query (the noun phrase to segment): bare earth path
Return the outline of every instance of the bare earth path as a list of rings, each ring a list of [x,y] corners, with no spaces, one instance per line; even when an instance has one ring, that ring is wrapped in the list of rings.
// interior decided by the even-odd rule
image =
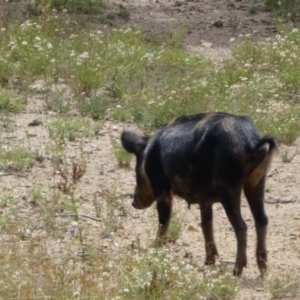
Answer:
[[[150,34],[163,36],[185,27],[188,33],[184,41],[184,46],[191,51],[199,51],[216,61],[224,60],[230,56],[230,47],[232,39],[237,40],[243,36],[250,35],[254,38],[271,36],[276,32],[276,28],[272,14],[269,12],[255,9],[261,5],[262,1],[256,0],[236,2],[225,0],[185,0],[181,1],[169,0],[142,0],[138,1],[134,0],[128,0],[120,3],[126,3],[131,14],[130,19],[130,23],[140,26],[142,30]],[[256,13],[250,13],[253,9]]]

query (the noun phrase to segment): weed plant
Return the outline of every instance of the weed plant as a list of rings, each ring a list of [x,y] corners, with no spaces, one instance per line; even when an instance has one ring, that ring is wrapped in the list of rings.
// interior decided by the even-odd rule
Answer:
[[[25,170],[30,167],[32,167],[35,160],[35,155],[31,151],[24,147],[15,147],[11,149],[3,148],[4,147],[0,148],[0,164],[1,168],[7,171],[11,170],[11,171],[15,170],[19,171],[20,170]]]
[[[112,138],[111,137],[111,142],[113,147],[113,151],[116,158],[119,164],[119,166],[129,167],[131,162],[133,158],[133,155],[127,152],[121,144],[117,142]]]
[[[115,29],[105,33],[98,30],[82,28],[66,16],[65,20],[49,17],[47,21],[29,20],[21,24],[15,23],[3,29],[0,44],[3,51],[0,67],[0,77],[7,77],[3,82],[9,82],[14,87],[17,83],[24,91],[29,84],[39,78],[44,78],[46,85],[60,78],[70,86],[74,102],[63,102],[59,95],[53,95],[53,100],[49,105],[61,113],[67,113],[71,107],[82,115],[96,119],[102,119],[108,116],[120,120],[133,120],[148,133],[179,115],[207,111],[223,111],[248,115],[252,116],[262,132],[267,132],[273,134],[283,141],[290,142],[295,139],[299,130],[299,60],[297,59],[299,50],[299,33],[296,28],[291,32],[282,31],[273,39],[267,39],[258,43],[254,43],[247,39],[234,50],[233,57],[220,69],[216,69],[211,62],[196,54],[188,54],[179,46],[185,31],[178,34],[172,34],[170,38],[163,41],[153,37],[142,35],[137,29]],[[7,100],[3,100],[3,107],[12,107]],[[8,99],[4,89],[2,99]],[[12,71],[6,72],[9,67]]]
[[[14,113],[20,112],[24,106],[24,101],[17,99],[13,99],[13,97],[9,91],[0,87],[0,112],[1,114]]]
[[[92,128],[90,120],[82,119],[67,118],[63,119],[60,119],[52,122],[47,125],[48,126],[49,134],[52,139],[57,142],[58,145],[61,145],[65,143],[65,141],[74,141],[74,140],[90,136],[92,133],[91,127]]]
[[[275,10],[276,13],[285,21],[299,21],[300,17],[300,4],[298,0],[287,0],[283,1],[273,0],[265,0],[265,2],[266,6],[270,7]]]
[[[266,284],[274,299],[278,299],[291,298],[295,299],[299,298],[300,294],[300,281],[299,274],[294,270],[280,270],[280,274],[271,276],[270,275],[267,279]]]
[[[182,230],[182,226],[180,218],[178,216],[179,213],[180,212],[176,211],[172,213],[172,216],[168,232],[168,241],[172,242],[176,242],[176,240],[178,240],[181,234]]]

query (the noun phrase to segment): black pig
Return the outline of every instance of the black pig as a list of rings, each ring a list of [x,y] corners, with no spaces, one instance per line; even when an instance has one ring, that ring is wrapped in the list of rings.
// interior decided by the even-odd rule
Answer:
[[[270,164],[272,155],[276,148],[276,143],[271,136],[260,136],[251,119],[247,117],[221,113],[209,113],[189,116],[182,116],[170,122],[157,131],[152,137],[146,139],[131,131],[124,130],[121,137],[122,144],[125,149],[136,156],[136,179],[137,183],[134,194],[133,206],[138,209],[148,208],[156,199],[159,223],[158,238],[164,240],[169,225],[172,207],[172,195],[177,195],[185,199],[189,205],[194,204],[199,204],[201,213],[201,226],[204,234],[206,255],[205,264],[214,264],[218,254],[213,235],[213,218],[212,203],[221,202],[234,229],[237,241],[237,250],[234,274],[239,276],[247,263],[246,250],[246,236],[247,226],[242,217],[240,207],[242,189],[247,199],[255,221],[257,240],[256,254],[258,267],[262,275],[266,270],[267,253],[265,243],[268,220],[264,208],[264,189],[267,170]]]

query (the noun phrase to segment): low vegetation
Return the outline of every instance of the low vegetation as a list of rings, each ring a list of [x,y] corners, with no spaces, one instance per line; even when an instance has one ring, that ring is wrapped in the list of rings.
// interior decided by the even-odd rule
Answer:
[[[300,19],[300,4],[298,0],[288,0],[284,1],[272,0],[265,0],[265,5],[268,7],[272,8],[283,20],[287,21],[299,21]]]
[[[110,190],[100,189],[91,201],[94,209],[89,216],[80,212],[88,199],[76,195],[85,172],[88,155],[81,147],[79,163],[66,158],[66,146],[70,141],[84,144],[85,139],[99,134],[105,120],[132,122],[147,134],[177,115],[208,111],[221,111],[249,115],[254,119],[261,132],[274,134],[281,141],[289,143],[299,136],[300,63],[298,58],[300,50],[300,29],[287,30],[279,28],[277,36],[253,43],[250,36],[241,39],[234,51],[232,58],[219,68],[199,54],[189,54],[180,46],[186,32],[184,28],[164,40],[141,33],[138,28],[114,28],[105,26],[100,30],[83,21],[93,16],[93,20],[112,25],[115,15],[127,19],[131,12],[120,6],[115,13],[103,13],[108,4],[100,0],[43,0],[27,3],[16,1],[6,1],[0,25],[0,125],[1,129],[0,166],[1,175],[12,173],[24,176],[31,171],[35,164],[50,162],[52,167],[51,180],[42,186],[32,183],[30,196],[18,197],[9,186],[0,193],[0,221],[1,229],[0,258],[0,299],[230,299],[234,299],[242,284],[225,269],[200,269],[168,253],[167,247],[143,249],[138,238],[128,250],[108,253],[105,246],[97,248],[95,240],[114,242],[112,238],[123,227],[128,211],[113,186]],[[18,116],[25,108],[28,101],[37,94],[43,98],[49,114],[43,124],[52,142],[37,152],[31,149],[30,136],[16,138],[6,133],[14,132]],[[269,278],[267,288],[275,298],[299,296],[299,280],[281,275],[277,278]],[[133,156],[128,156],[112,138],[112,146],[117,162],[123,166],[129,166]],[[170,226],[170,242],[174,242],[180,237],[183,227],[179,218],[176,214]],[[291,1],[292,14],[271,1],[265,1],[281,14],[293,19],[297,18],[298,1]],[[91,218],[98,224],[96,237],[91,234],[94,224],[82,221]],[[285,152],[282,159],[290,162],[293,157]],[[32,86],[38,82],[42,86],[37,92]],[[25,187],[23,182],[18,188]]]
[[[282,269],[284,270],[280,270],[280,275],[274,275],[269,277],[266,282],[268,288],[272,295],[273,295],[274,299],[283,299],[292,298],[296,299],[299,297],[300,293],[300,278],[298,273],[294,270],[290,270]]]

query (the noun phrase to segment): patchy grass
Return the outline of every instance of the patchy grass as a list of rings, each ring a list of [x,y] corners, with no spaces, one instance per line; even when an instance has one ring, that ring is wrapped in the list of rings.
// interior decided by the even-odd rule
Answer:
[[[282,32],[273,39],[269,39],[256,43],[246,40],[239,45],[234,51],[232,60],[228,61],[224,68],[218,72],[214,86],[218,88],[214,91],[216,103],[214,101],[213,109],[229,111],[235,113],[249,115],[254,119],[261,132],[272,134],[285,142],[291,142],[298,136],[299,128],[299,103],[297,99],[299,98],[299,84],[300,74],[299,62],[295,51],[300,47],[298,41],[300,33],[296,28],[291,33]]]
[[[168,241],[172,242],[176,242],[176,240],[178,240],[182,232],[182,226],[180,218],[178,216],[179,211],[176,211],[172,213],[172,216],[170,224],[168,231]]]
[[[133,155],[125,150],[120,143],[111,138],[111,142],[113,147],[113,151],[116,158],[119,164],[119,166],[129,167],[131,162],[133,158]]]
[[[232,275],[231,271],[228,271],[225,267],[220,269],[213,270],[207,269],[204,273],[203,279],[200,285],[201,294],[209,299],[220,299],[227,300],[234,299],[238,292],[240,287],[239,281]]]
[[[265,5],[271,8],[285,21],[299,21],[300,19],[300,4],[298,0],[288,0],[284,1],[270,0],[265,0]]]
[[[0,87],[0,113],[16,113],[21,111],[24,106],[24,101],[18,99],[14,99],[10,92],[7,90]]]
[[[64,144],[66,140],[67,141],[73,141],[77,139],[81,139],[81,138],[90,136],[92,133],[92,126],[90,120],[69,118],[69,119],[65,118],[61,119],[51,122],[47,125],[49,132],[50,137],[60,145]]]
[[[50,17],[46,21],[30,20],[20,24],[14,23],[3,30],[0,45],[3,50],[0,67],[0,77],[4,85],[8,82],[13,87],[18,88],[25,92],[29,84],[38,78],[44,80],[49,86],[56,82],[58,78],[70,88],[68,99],[62,99],[63,93],[50,93],[46,99],[49,108],[62,114],[76,111],[83,116],[101,120],[106,117],[111,117],[122,121],[133,120],[148,133],[178,115],[207,111],[224,111],[252,116],[262,132],[273,134],[285,142],[290,142],[297,137],[299,130],[299,89],[300,67],[298,58],[300,34],[296,28],[291,32],[282,31],[274,38],[254,43],[247,39],[234,50],[233,57],[220,69],[216,69],[211,62],[196,54],[187,54],[180,46],[185,31],[183,30],[166,40],[162,41],[154,37],[142,35],[138,30],[130,28],[113,30],[105,33],[98,30],[83,28],[67,16],[63,19]],[[3,91],[4,107],[14,107],[8,99],[8,94]]]
[[[0,166],[5,170],[22,170],[26,169],[30,167],[34,164],[35,160],[35,155],[31,151],[24,147],[14,147],[10,149],[1,147],[0,150]]]
[[[275,299],[284,299],[288,298],[297,299],[300,295],[300,277],[296,270],[281,270],[279,274],[277,275],[270,276],[267,278],[267,282],[266,282],[268,289],[274,298]]]

